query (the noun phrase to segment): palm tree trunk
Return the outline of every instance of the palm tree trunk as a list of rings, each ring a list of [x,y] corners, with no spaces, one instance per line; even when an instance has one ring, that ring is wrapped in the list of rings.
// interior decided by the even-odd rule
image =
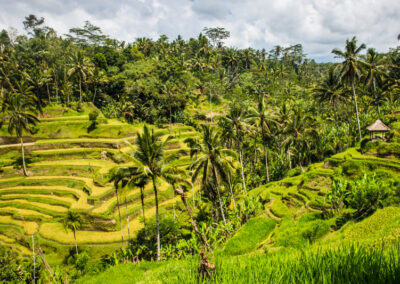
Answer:
[[[21,149],[22,160],[23,168],[23,174],[26,176],[28,176],[26,168],[25,159],[24,147],[23,140],[22,136],[20,137]]]
[[[377,107],[378,113],[380,116],[380,108],[378,99],[376,93],[376,83],[374,79],[373,82],[373,86],[374,92],[374,96],[377,102]]]
[[[240,138],[238,127],[236,124],[236,132],[237,136],[236,138],[238,139],[237,142],[238,151],[240,164],[241,168],[241,173],[243,188],[246,194],[247,194],[247,192],[245,180],[243,164],[243,158],[240,143],[241,143]]]
[[[264,118],[263,120],[262,118],[261,123],[262,133],[263,147],[265,158],[265,167],[267,179],[267,182],[270,182],[269,169],[268,159],[268,155],[266,147],[265,131],[263,125]]]
[[[36,282],[36,263],[35,254],[35,250],[34,235],[32,235],[32,245],[33,261],[33,284],[37,283]]]
[[[224,212],[223,208],[223,204],[219,189],[218,187],[217,176],[216,172],[215,167],[213,167],[214,181],[215,188],[217,192],[219,201],[220,209],[224,224],[225,225],[226,225],[226,221]]]
[[[198,227],[193,214],[190,208],[187,203],[186,197],[182,189],[176,189],[177,195],[178,193],[181,197],[182,201],[191,220],[191,224],[196,234],[199,236],[203,243],[203,246],[209,251],[211,251],[211,248],[208,243],[206,237],[202,234],[198,228]]]
[[[174,224],[176,221],[175,206],[175,191],[174,187],[175,188],[174,184],[172,184],[173,198],[173,210]]]
[[[353,95],[355,104],[356,114],[358,128],[360,141],[362,138],[360,125],[359,114],[357,100],[356,94],[355,90],[354,81],[352,81],[352,87]]]
[[[144,201],[144,194],[143,192],[144,188],[142,187],[140,187],[141,195],[142,212],[143,217],[143,221],[145,233],[145,235],[147,235],[146,226],[145,214]]]
[[[56,102],[57,104],[59,99],[58,90],[59,92],[58,87],[58,78],[56,74],[55,76],[54,80],[55,78],[55,83],[56,97]]]
[[[92,102],[94,103],[95,101],[97,89],[96,84],[94,86],[94,94]]]
[[[211,122],[213,122],[213,118],[212,105],[212,98],[211,100],[212,96],[210,91],[210,118]]]
[[[78,255],[79,253],[78,252],[77,241],[76,236],[76,232],[74,229],[73,231],[75,243],[76,254]]]
[[[79,76],[79,83],[80,97],[80,102],[82,102],[82,87],[81,84],[82,86],[81,80],[81,76]]]
[[[128,244],[129,246],[130,238],[130,232],[129,221],[129,217],[127,205],[126,198],[125,199],[125,205],[127,218],[127,222],[128,236]]]
[[[155,179],[153,176],[153,185],[155,197],[156,209],[156,222],[157,240],[157,261],[159,261],[161,260],[160,243],[160,239],[159,222],[159,211],[158,198],[158,194]]]
[[[231,177],[229,173],[228,176],[228,181],[231,194],[232,202],[233,200],[234,209],[236,209],[236,204],[233,192],[233,190],[231,182]]]
[[[122,223],[120,211],[119,197],[118,194],[117,187],[115,187],[115,191],[117,200],[117,204],[119,216],[120,227],[121,233],[121,240],[122,246],[124,245],[123,234]]]
[[[243,164],[243,160],[242,153],[240,145],[240,141],[238,140],[237,144],[238,146],[239,160],[241,168],[241,172],[242,182],[243,188],[247,195],[247,192],[245,180]],[[238,132],[237,135],[239,135]]]
[[[46,87],[48,96],[49,104],[51,103],[51,98],[50,94],[49,87],[48,83],[46,83]]]

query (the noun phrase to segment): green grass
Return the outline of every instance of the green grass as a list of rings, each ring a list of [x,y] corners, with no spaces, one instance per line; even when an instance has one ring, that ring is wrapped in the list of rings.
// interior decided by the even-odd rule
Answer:
[[[124,264],[113,267],[100,274],[83,278],[77,283],[398,283],[400,279],[400,248],[399,243],[371,246],[356,244],[341,246],[334,248],[311,248],[300,250],[281,250],[274,253],[236,256],[217,256],[212,260],[216,265],[216,270],[211,280],[199,281],[197,272],[199,259],[195,257],[180,261],[172,261],[157,263],[144,262],[139,265],[133,264]]]
[[[256,217],[247,221],[247,223],[237,231],[237,233],[227,242],[223,252],[228,255],[237,255],[247,253],[255,249],[260,241],[266,238],[269,234],[274,228],[276,224],[274,220],[264,217]]]

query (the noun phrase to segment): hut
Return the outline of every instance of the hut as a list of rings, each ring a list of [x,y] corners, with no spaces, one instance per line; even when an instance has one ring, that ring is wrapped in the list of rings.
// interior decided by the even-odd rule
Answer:
[[[386,125],[379,119],[367,127],[367,129],[370,133],[371,140],[372,139],[379,138],[384,139],[384,135],[383,134],[391,130],[390,129],[387,125]],[[375,135],[376,133],[377,135],[377,136]]]

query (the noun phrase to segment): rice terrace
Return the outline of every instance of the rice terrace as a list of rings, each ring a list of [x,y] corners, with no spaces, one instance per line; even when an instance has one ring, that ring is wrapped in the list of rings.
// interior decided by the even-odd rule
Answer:
[[[63,1],[45,4],[21,0],[14,3],[2,3],[0,21],[0,283],[400,283],[400,29],[400,4],[387,0],[377,3],[367,0],[360,3],[334,1],[327,15],[325,4],[308,1],[267,1],[263,3],[244,1],[140,1],[107,3]],[[371,19],[364,5],[375,11]],[[341,16],[350,19],[337,25]],[[393,15],[387,12],[390,5]]]

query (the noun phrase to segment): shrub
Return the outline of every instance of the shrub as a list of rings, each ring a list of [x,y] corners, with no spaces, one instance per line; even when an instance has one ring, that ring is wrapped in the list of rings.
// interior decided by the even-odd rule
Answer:
[[[395,155],[397,157],[399,157],[400,155],[400,144],[398,143],[390,143],[382,142],[377,149],[377,152],[379,156]]]
[[[376,173],[368,174],[364,173],[362,177],[354,182],[351,187],[351,191],[346,200],[349,205],[353,208],[357,210],[356,214],[357,214],[359,218],[367,216],[375,211],[380,207],[383,207],[385,199],[389,198],[390,192],[390,184],[385,180],[380,179],[376,178]]]

